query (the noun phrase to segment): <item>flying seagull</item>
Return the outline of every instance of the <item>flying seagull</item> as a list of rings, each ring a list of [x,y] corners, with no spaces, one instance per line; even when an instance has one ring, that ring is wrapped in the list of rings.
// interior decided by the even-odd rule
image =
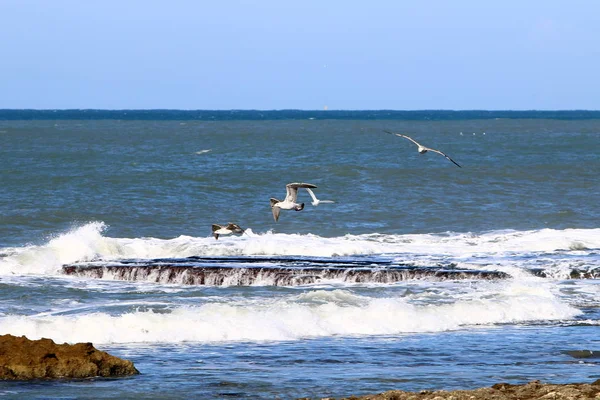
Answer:
[[[314,193],[310,188],[306,188],[306,189],[312,198],[313,201],[310,203],[314,206],[318,206],[321,203],[335,203],[334,201],[328,200],[321,200],[317,199]]]
[[[410,137],[406,135],[395,133],[388,131],[384,131],[384,132],[396,135],[397,136],[402,137],[411,141],[418,146],[418,149],[417,149],[420,154],[424,154],[429,151],[431,151],[439,154],[443,156],[456,165],[456,166],[461,167],[461,166],[447,155],[444,153],[438,150],[426,147],[420,144],[416,141]]]
[[[277,223],[281,209],[288,210],[293,209],[297,211],[301,211],[304,207],[304,203],[297,203],[296,200],[297,200],[298,188],[308,188],[306,189],[316,188],[317,186],[307,183],[290,183],[286,185],[286,195],[285,200],[281,201],[274,198],[270,198],[270,203],[274,219]]]
[[[224,225],[212,224],[212,228],[213,236],[214,236],[217,241],[220,235],[228,235],[234,233],[238,234],[243,234],[244,230],[238,225],[230,222],[228,225]]]

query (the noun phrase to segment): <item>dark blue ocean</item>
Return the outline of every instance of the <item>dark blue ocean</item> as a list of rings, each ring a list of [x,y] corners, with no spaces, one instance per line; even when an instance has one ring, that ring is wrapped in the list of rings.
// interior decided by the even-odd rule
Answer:
[[[368,394],[391,390],[472,389],[500,382],[523,383],[536,379],[551,383],[590,382],[600,377],[600,230],[600,111],[354,111],[0,110],[0,334],[25,335],[31,339],[46,337],[60,343],[92,342],[96,348],[133,361],[141,374],[130,378],[48,382],[1,382],[2,398],[64,399],[315,398]],[[283,210],[275,223],[268,199],[284,199],[288,182],[312,183],[318,199],[335,201],[314,206],[307,190],[300,188],[297,200],[304,203],[303,211]],[[246,232],[213,238],[211,225],[238,223]],[[462,168],[433,151],[420,155],[412,141],[383,131],[405,134],[455,160]]]

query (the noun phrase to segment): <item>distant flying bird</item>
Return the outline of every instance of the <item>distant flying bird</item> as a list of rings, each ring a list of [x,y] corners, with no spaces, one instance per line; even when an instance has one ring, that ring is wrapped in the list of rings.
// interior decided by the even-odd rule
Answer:
[[[420,154],[424,154],[430,151],[437,153],[443,156],[456,165],[456,166],[461,167],[461,166],[447,155],[444,153],[438,150],[426,147],[420,144],[416,141],[410,137],[406,135],[395,133],[388,131],[384,131],[384,132],[398,136],[409,140],[418,146],[418,149],[417,149]]]
[[[213,235],[218,241],[219,236],[222,235],[228,235],[234,233],[239,234],[243,234],[244,230],[238,225],[230,222],[228,225],[224,226],[225,225],[212,224],[212,229]]]
[[[297,200],[298,188],[308,188],[306,189],[316,188],[317,186],[307,183],[290,183],[286,185],[286,196],[285,200],[281,201],[275,198],[270,198],[270,204],[272,209],[272,213],[275,221],[277,222],[279,217],[280,209],[289,210],[293,209],[297,211],[301,211],[304,207],[304,203],[297,203],[296,200]]]
[[[317,206],[322,203],[335,203],[334,201],[328,200],[321,200],[317,199],[314,193],[310,188],[306,188],[306,189],[312,198],[312,202],[310,203],[314,206]]]

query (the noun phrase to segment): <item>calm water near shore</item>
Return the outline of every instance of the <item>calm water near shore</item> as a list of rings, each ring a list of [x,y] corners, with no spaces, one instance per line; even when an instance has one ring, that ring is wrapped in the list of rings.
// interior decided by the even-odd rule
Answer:
[[[600,120],[583,112],[549,114],[482,114],[346,112],[325,120],[323,112],[241,112],[237,114],[149,111],[127,116],[101,111],[38,112],[0,110],[0,334],[25,335],[33,340],[46,336],[58,342],[92,342],[97,348],[133,361],[142,374],[131,378],[54,382],[0,382],[1,398],[246,398],[259,399],[356,395],[390,390],[469,389],[501,382],[522,383],[535,379],[554,383],[589,382],[600,378],[599,357],[583,357],[577,350],[600,351],[600,222]],[[269,197],[283,198],[288,182],[309,182],[317,185],[316,196],[336,202],[312,207],[308,193],[300,189],[298,200],[306,203],[303,212],[283,211],[277,223],[272,220]],[[414,144],[382,130],[402,132],[453,157],[462,169],[435,153],[418,154]],[[243,236],[211,237],[211,224],[232,222],[247,229]],[[78,274],[67,275],[68,267],[78,267]]]

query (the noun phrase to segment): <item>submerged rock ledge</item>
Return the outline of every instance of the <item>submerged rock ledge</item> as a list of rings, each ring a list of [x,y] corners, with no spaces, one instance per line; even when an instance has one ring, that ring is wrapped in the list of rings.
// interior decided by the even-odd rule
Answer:
[[[140,374],[131,361],[121,359],[98,350],[90,343],[64,344],[60,345],[49,339],[30,340],[24,336],[18,337],[9,334],[0,336],[0,380],[64,379],[69,378],[114,377]]]
[[[339,400],[518,400],[546,399],[551,400],[600,399],[600,379],[590,384],[583,383],[563,384],[549,384],[538,381],[533,381],[526,384],[518,385],[503,383],[496,384],[491,387],[471,390],[407,392],[395,390],[373,395],[347,397]],[[325,398],[321,400],[327,399],[334,400],[334,398]]]
[[[340,280],[345,282],[360,283],[370,282],[377,283],[392,283],[402,281],[419,279],[436,281],[473,279],[482,280],[505,279],[509,276],[503,272],[441,268],[404,267],[400,268],[312,267],[224,267],[215,266],[204,267],[173,265],[108,265],[94,266],[66,265],[62,267],[62,274],[88,278],[133,281],[142,281],[167,284],[202,285],[224,286],[251,285],[293,286],[318,283],[327,280]]]
[[[408,263],[397,262],[392,259],[366,256],[346,257],[270,256],[191,256],[182,258],[133,259],[109,260],[95,260],[62,265],[61,273],[68,275],[94,279],[138,281],[167,284],[224,286],[246,286],[250,285],[271,286],[294,286],[327,282],[332,280],[353,283],[380,283],[387,284],[410,280],[444,281],[449,280],[499,280],[512,278],[508,273],[484,266],[479,269],[461,268],[453,263],[419,266]],[[543,278],[568,279],[600,279],[600,268],[573,268],[556,276],[556,272],[542,268],[534,268],[525,270],[535,276]]]

